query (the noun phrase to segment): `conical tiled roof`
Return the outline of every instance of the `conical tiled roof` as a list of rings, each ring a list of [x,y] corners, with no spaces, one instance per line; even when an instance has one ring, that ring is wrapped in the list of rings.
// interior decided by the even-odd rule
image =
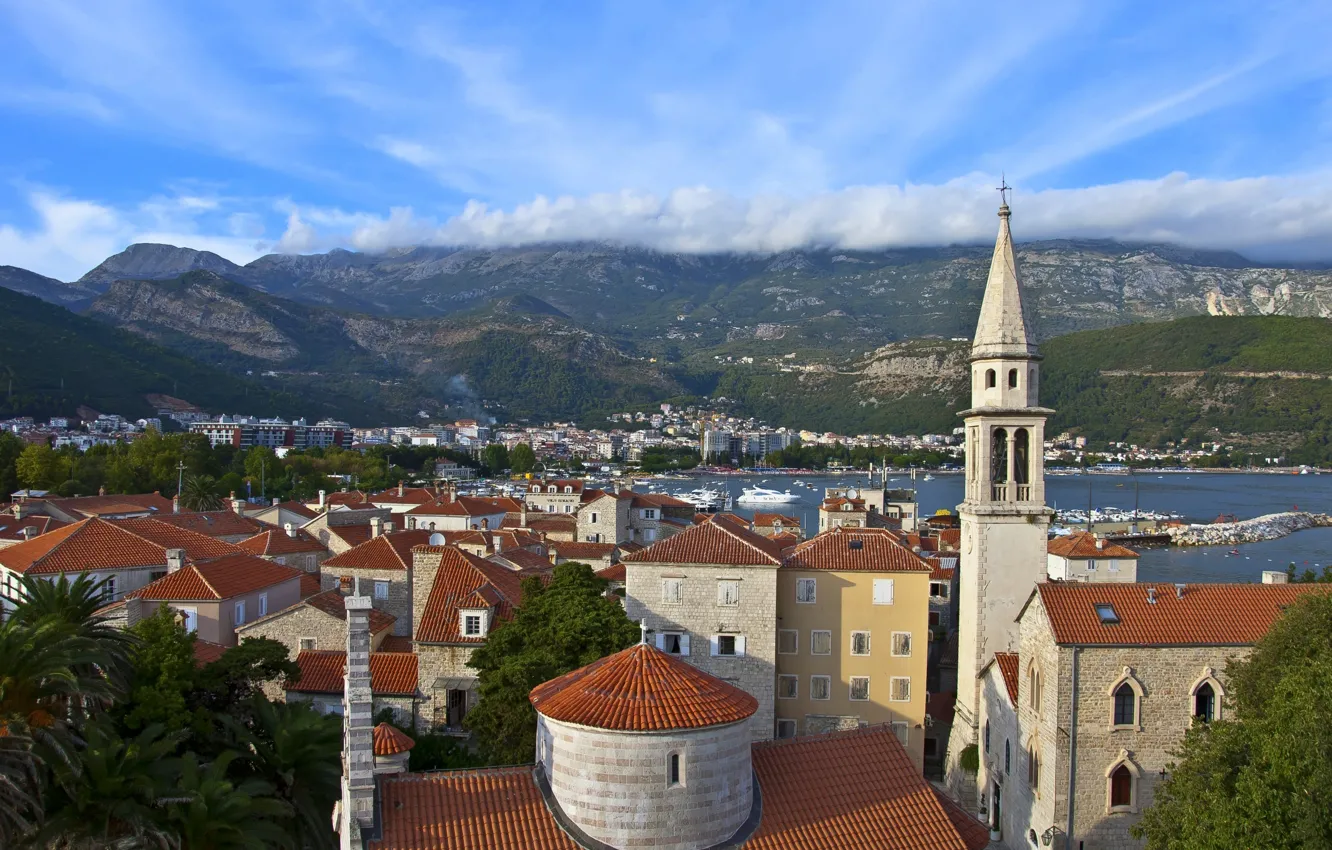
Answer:
[[[1037,347],[1030,342],[1017,273],[1015,255],[1009,225],[1010,209],[1005,203],[999,210],[1000,226],[971,353],[972,358],[1026,358],[1038,355]]]
[[[397,755],[408,751],[415,746],[415,741],[404,733],[386,722],[381,722],[373,728],[373,752],[375,756],[386,756]]]
[[[639,732],[697,728],[734,723],[754,715],[758,703],[753,696],[647,644],[638,644],[538,686],[529,696],[538,713],[555,720],[602,729]]]

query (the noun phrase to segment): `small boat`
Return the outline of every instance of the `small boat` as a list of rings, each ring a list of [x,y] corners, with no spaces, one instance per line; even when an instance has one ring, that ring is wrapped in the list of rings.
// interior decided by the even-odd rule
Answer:
[[[1238,556],[1242,553],[1236,548],[1232,548],[1228,554],[1232,556]]]
[[[927,474],[923,477],[922,481],[930,481],[934,480],[935,477],[931,474]]]

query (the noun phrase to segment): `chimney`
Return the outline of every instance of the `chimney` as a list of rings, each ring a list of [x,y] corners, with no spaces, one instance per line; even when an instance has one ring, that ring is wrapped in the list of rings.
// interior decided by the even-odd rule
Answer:
[[[550,561],[552,565],[557,564],[558,558],[556,547],[550,547],[548,552]]]
[[[19,531],[24,540],[29,540],[37,536],[37,529],[32,526],[25,526]]]
[[[519,523],[520,527],[525,528],[528,526],[528,510],[525,498],[519,500],[520,508],[520,516]]]
[[[106,496],[106,490],[105,486],[99,486],[98,496]]]
[[[1185,594],[1185,590],[1187,585],[1184,583],[1175,583],[1174,585],[1177,599],[1183,599]]]
[[[290,523],[284,523],[283,528],[286,534],[290,538],[295,538],[297,535],[295,525],[289,522]]]
[[[374,772],[373,711],[370,670],[371,643],[369,617],[372,606],[371,599],[358,593],[345,598],[347,632],[343,711],[344,721],[344,772],[340,813],[341,846],[359,846],[360,830],[367,830],[373,825],[375,786]]]
[[[489,522],[488,518],[481,518],[481,530],[488,530],[489,526]]]
[[[376,516],[377,517],[371,517],[369,522],[371,538],[376,538],[382,534],[382,527],[383,523],[381,518]]]
[[[398,483],[398,497],[401,498],[405,496],[405,492],[404,481],[400,480]]]
[[[1288,576],[1284,571],[1268,570],[1262,571],[1261,578],[1263,584],[1284,584],[1288,583]]]
[[[390,521],[383,521],[383,534],[391,534],[394,530],[394,523]]]
[[[1146,588],[1147,598],[1147,602],[1150,604],[1156,604],[1156,589],[1153,585]]]
[[[1102,538],[1096,538],[1095,543],[1096,549],[1103,550],[1105,545],[1105,540]]]
[[[398,739],[397,743],[407,747],[403,752],[392,754],[382,751],[376,742],[374,774],[399,774],[407,772],[410,756],[410,749],[415,745],[415,741],[387,723],[381,723],[375,727],[374,733],[376,737],[383,734],[386,739],[390,736]],[[385,750],[391,749],[386,746]]]
[[[447,485],[447,503],[454,503],[457,499],[457,484],[455,480],[450,480]]]
[[[318,491],[318,508],[322,511],[326,506],[327,491],[322,489]]]
[[[412,595],[412,607],[410,621],[404,625],[404,633],[410,636],[415,633],[415,624],[422,622],[423,615],[444,555],[442,549],[418,545],[413,548],[409,569],[408,582]]]
[[[178,493],[172,497],[172,514],[180,514],[180,506],[181,506],[179,493]]]
[[[175,548],[166,550],[166,564],[168,573],[174,572],[179,570],[184,566],[185,553],[184,549]]]
[[[144,618],[144,604],[142,599],[137,597],[125,598],[126,628],[134,626]]]
[[[272,497],[271,502],[271,506],[276,506],[280,504],[280,500],[279,497]]]

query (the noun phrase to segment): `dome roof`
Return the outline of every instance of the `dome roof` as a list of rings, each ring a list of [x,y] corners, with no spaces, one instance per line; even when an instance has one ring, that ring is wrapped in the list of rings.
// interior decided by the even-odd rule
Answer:
[[[758,709],[755,697],[673,656],[646,644],[639,644],[535,687],[529,697],[536,710],[549,719],[602,729],[641,732],[699,728],[734,723],[749,717]]]
[[[408,751],[414,747],[415,741],[404,733],[387,723],[380,723],[373,728],[373,752],[375,756],[386,756],[397,755]]]

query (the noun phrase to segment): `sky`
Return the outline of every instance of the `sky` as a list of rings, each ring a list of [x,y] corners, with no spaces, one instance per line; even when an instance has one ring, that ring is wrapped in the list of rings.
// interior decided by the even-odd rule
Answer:
[[[1097,237],[1231,249],[1267,261],[1332,261],[1332,2],[1138,2],[760,1],[487,2],[120,0],[0,0],[0,262],[70,281],[132,242],[160,242],[210,250],[242,264],[266,253],[382,249],[411,244],[504,245],[557,240],[600,240],[691,252],[950,244],[993,240],[1000,177],[1011,185],[1016,238]]]

